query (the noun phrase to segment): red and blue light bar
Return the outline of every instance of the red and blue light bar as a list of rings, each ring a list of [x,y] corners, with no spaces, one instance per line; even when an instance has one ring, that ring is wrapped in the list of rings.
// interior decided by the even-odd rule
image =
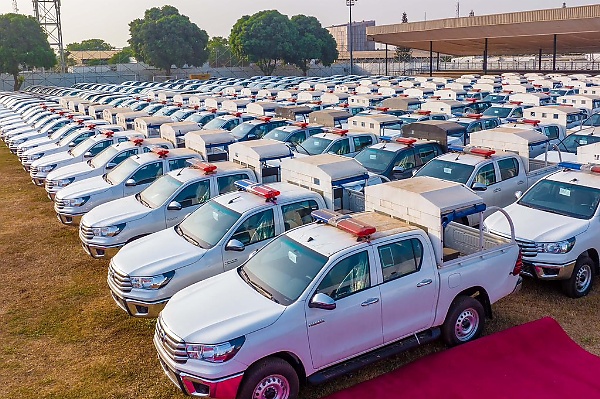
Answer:
[[[279,195],[281,194],[280,191],[266,185],[260,183],[256,183],[248,179],[245,179],[234,182],[235,185],[239,190],[248,192],[265,198],[267,202],[274,202]]]
[[[348,215],[344,215],[330,210],[322,209],[313,211],[311,215],[317,223],[325,223],[344,231],[354,235],[359,239],[367,239],[376,232],[376,227],[364,224],[354,219]]]

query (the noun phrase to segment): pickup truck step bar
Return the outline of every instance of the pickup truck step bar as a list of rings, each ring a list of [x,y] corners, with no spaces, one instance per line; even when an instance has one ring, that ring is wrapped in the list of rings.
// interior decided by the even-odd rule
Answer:
[[[320,384],[332,379],[336,378],[364,367],[368,365],[391,356],[401,353],[426,343],[431,342],[439,338],[441,334],[440,328],[436,327],[419,333],[406,338],[344,362],[330,367],[320,371],[308,377],[309,384]]]

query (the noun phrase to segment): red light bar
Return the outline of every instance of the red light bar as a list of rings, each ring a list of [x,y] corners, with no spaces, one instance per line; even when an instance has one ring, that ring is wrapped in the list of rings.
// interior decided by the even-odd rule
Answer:
[[[339,228],[356,236],[359,238],[366,238],[375,233],[377,229],[373,226],[365,225],[351,218],[341,219],[338,223],[337,221],[336,227]]]
[[[268,200],[272,200],[276,199],[276,197],[280,195],[280,192],[277,190],[265,185],[257,185],[249,188],[248,191],[252,193],[256,194],[265,198]]]
[[[192,168],[201,170],[206,174],[214,173],[217,169],[216,165],[210,163],[204,162],[198,159],[191,159],[187,161],[190,163],[190,164]]]
[[[466,101],[472,103],[478,102],[477,101],[477,99],[475,98],[467,98]]]
[[[289,98],[288,101],[291,102],[295,102],[298,101],[294,98]]]
[[[193,108],[195,110],[197,110],[201,107],[198,105],[194,105]]]
[[[153,149],[152,147],[152,152],[156,154],[161,158],[163,158],[167,156],[169,152],[170,151],[161,147],[154,147]]]
[[[182,107],[183,105],[183,103],[176,103],[175,105],[178,107]]]
[[[441,96],[432,96],[428,97],[431,99],[435,99],[437,100],[441,99]]]
[[[239,118],[240,116],[241,118],[242,114],[241,112],[231,112],[230,114],[234,116]]]
[[[322,103],[322,101],[311,101],[312,104],[321,105]]]
[[[144,140],[143,138],[131,138],[130,141],[131,141],[137,146],[141,146],[143,144]]]
[[[111,130],[107,130],[103,132],[106,137],[109,138],[113,137],[115,132]]]
[[[385,112],[389,110],[389,108],[387,107],[377,107],[376,110]]]
[[[511,101],[508,103],[516,105],[520,105],[524,102],[520,101]]]
[[[160,102],[162,103],[161,104],[165,105],[168,103],[166,102],[168,101],[164,100]]]
[[[330,133],[342,136],[346,136],[349,131],[346,129],[334,128],[330,128],[325,130],[329,133]]]
[[[431,113],[431,111],[429,110],[417,110],[416,113],[420,115],[430,115]]]
[[[468,118],[477,119],[482,119],[480,118],[484,115],[480,114],[468,114],[467,116]]]
[[[542,122],[540,120],[524,119],[521,121],[526,124],[531,124],[535,126]]]
[[[483,148],[471,148],[466,151],[466,152],[473,155],[484,156],[482,157],[489,158],[496,153],[494,152],[496,151],[492,150]]]
[[[349,106],[349,104],[347,103],[343,103],[339,105],[341,106],[339,107],[348,108]]]
[[[480,89],[473,89],[470,91],[474,92],[478,92],[478,93],[482,90]]]
[[[565,88],[569,89],[573,89],[575,87],[573,86],[565,86]]]
[[[309,124],[305,122],[293,122],[292,124],[293,126],[297,126],[302,128],[306,128]]]
[[[511,94],[514,92],[511,90],[503,90],[502,92],[504,93]]]
[[[411,146],[413,146],[417,141],[417,139],[413,138],[408,138],[400,137],[395,139],[395,141],[398,143],[403,144],[410,147]]]
[[[593,166],[590,168],[590,172],[598,174],[600,174],[600,166],[596,165],[597,166]]]
[[[212,113],[216,113],[217,111],[217,109],[215,108],[210,108],[212,109],[207,110]]]
[[[255,119],[260,120],[266,122],[270,122],[272,118],[273,117],[267,116],[260,116]]]

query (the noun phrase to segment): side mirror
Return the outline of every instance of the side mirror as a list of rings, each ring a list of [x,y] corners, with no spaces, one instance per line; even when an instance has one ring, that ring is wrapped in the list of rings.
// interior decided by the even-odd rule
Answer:
[[[73,148],[77,145],[73,142],[70,142],[68,145],[69,148]]]
[[[252,140],[257,138],[256,134],[252,133],[247,135],[248,140]]]
[[[182,205],[178,202],[177,201],[173,201],[168,204],[167,209],[168,210],[174,211],[178,211],[182,209]]]
[[[336,308],[335,300],[328,295],[323,293],[316,293],[310,301],[309,306],[311,308],[315,308],[327,310],[332,310]]]
[[[230,251],[240,252],[244,251],[245,247],[245,245],[240,241],[235,239],[231,239],[227,244],[225,248],[225,250]]]
[[[487,186],[485,184],[476,182],[477,183],[473,183],[471,187],[473,191],[485,191],[487,190]]]
[[[137,183],[136,182],[134,179],[129,179],[125,182],[125,186],[129,187],[136,186]]]
[[[517,200],[521,198],[523,193],[521,192],[523,191],[516,191],[515,194],[515,196]]]
[[[88,151],[89,152],[85,152],[83,156],[85,158],[92,158],[93,156],[93,154],[92,153]]]
[[[107,164],[106,167],[107,170],[114,168],[116,165],[117,164],[111,162]]]
[[[395,166],[395,168],[394,166],[392,170],[393,172],[394,173],[403,173],[407,170],[406,169],[400,166]]]

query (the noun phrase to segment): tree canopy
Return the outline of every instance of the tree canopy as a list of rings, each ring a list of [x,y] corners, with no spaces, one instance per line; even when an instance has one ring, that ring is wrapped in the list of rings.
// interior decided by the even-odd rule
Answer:
[[[110,44],[101,39],[88,39],[81,42],[77,42],[71,43],[66,45],[66,50],[71,51],[101,51],[112,50],[115,48]]]
[[[278,61],[292,62],[294,60],[295,46],[298,39],[298,32],[295,26],[288,17],[275,10],[264,10],[249,16],[243,16],[236,22],[231,31],[229,41],[234,54],[242,58],[246,58],[257,65],[265,75],[271,75],[276,67]]]
[[[117,53],[116,53],[108,60],[108,64],[116,64],[129,63],[131,57],[134,57],[133,50],[129,47],[124,47],[122,50]]]
[[[171,74],[172,65],[179,67],[186,65],[200,66],[206,62],[208,58],[207,46],[208,36],[206,32],[190,21],[188,17],[180,14],[175,7],[167,5],[160,8],[156,7],[146,10],[143,19],[136,19],[129,24],[131,38],[129,42],[136,58],[141,61],[165,70],[167,75]]]
[[[314,16],[296,15],[291,18],[291,21],[295,26],[298,33],[298,38],[295,44],[294,53],[292,59],[292,63],[302,70],[306,77],[311,60],[315,60],[326,66],[330,66],[338,57],[337,44],[335,40],[328,30],[322,27],[320,22]]]
[[[0,73],[7,73],[12,75],[14,79],[14,91],[18,91],[24,80],[18,76],[22,68],[31,67],[42,67],[49,68],[55,65],[57,61],[56,56],[49,44],[46,35],[36,19],[30,16],[11,13],[0,15]]]

